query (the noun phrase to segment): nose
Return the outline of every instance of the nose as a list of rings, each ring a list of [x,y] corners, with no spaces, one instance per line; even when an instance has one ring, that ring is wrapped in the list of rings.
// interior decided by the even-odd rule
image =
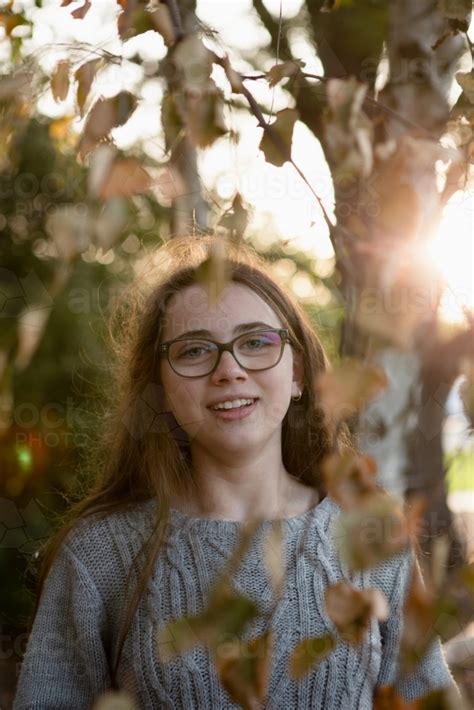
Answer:
[[[228,381],[234,379],[239,379],[246,380],[248,376],[246,371],[238,363],[231,352],[225,351],[220,354],[220,358],[216,368],[212,374],[211,372],[211,380],[216,383],[223,381]]]

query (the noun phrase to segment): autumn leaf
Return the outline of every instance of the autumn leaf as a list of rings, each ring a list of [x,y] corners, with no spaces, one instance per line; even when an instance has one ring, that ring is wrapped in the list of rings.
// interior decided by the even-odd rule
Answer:
[[[0,12],[0,26],[3,26],[6,36],[9,37],[15,28],[22,25],[29,24],[27,19],[20,14],[9,12]]]
[[[334,534],[341,558],[348,567],[353,570],[361,570],[370,568],[387,559],[406,548],[411,540],[411,529],[401,503],[394,497],[383,491],[379,492],[368,497],[365,503],[360,502],[356,509],[344,511],[338,518]]]
[[[302,640],[294,649],[290,656],[289,663],[289,674],[292,679],[299,680],[330,653],[336,646],[337,641],[334,636],[329,635],[319,637],[309,637]]]
[[[212,80],[209,81],[205,88],[198,90],[187,90],[185,98],[186,107],[185,112],[185,121],[188,135],[192,143],[196,146],[202,148],[206,148],[213,144],[216,140],[227,132],[223,115],[223,100],[221,92],[219,91]]]
[[[130,217],[127,200],[121,197],[115,197],[107,200],[98,214],[95,219],[95,243],[102,248],[105,254],[121,237]]]
[[[127,693],[121,691],[119,692],[108,691],[98,698],[92,707],[92,710],[136,710],[136,706],[131,696]]]
[[[281,588],[285,578],[284,543],[284,532],[280,522],[276,521],[266,535],[263,545],[263,552],[266,566],[274,589],[277,594]]]
[[[160,171],[153,183],[153,187],[159,202],[168,207],[172,202],[172,201],[187,193],[187,189],[186,185],[179,171],[172,165],[168,165]]]
[[[200,643],[204,644],[212,649],[217,649],[223,638],[235,637],[242,633],[247,624],[258,615],[257,607],[251,600],[235,593],[226,583],[222,582],[212,594],[207,608],[202,614],[183,618],[172,622],[163,629],[159,630],[157,634],[158,651],[161,658],[165,661],[171,658],[178,653],[184,653]]]
[[[332,421],[340,421],[352,417],[382,390],[387,386],[388,381],[384,371],[380,367],[355,360],[347,359],[342,365],[321,374],[317,379],[316,386],[320,398],[319,404],[328,419]]]
[[[80,66],[76,71],[74,77],[77,83],[77,88],[76,97],[80,115],[83,116],[84,114],[86,104],[95,75],[99,67],[103,63],[101,58],[90,60]]]
[[[213,243],[210,249],[209,256],[200,266],[198,270],[198,281],[205,286],[208,292],[211,302],[215,303],[228,282],[230,277],[230,272],[227,265],[225,243],[221,240]]]
[[[256,710],[262,706],[266,699],[271,666],[271,657],[273,642],[272,632],[268,631],[263,635],[256,638],[249,642],[236,641],[227,645],[225,652],[223,648],[218,649],[215,657],[219,678],[232,700],[245,710]]]
[[[406,673],[414,670],[423,657],[435,636],[434,623],[436,616],[436,598],[433,592],[424,585],[418,563],[414,563],[411,581],[404,607],[403,616],[403,630],[400,647],[400,664],[402,672]]]
[[[241,196],[238,192],[235,196],[230,209],[226,211],[219,221],[218,225],[228,230],[234,239],[238,240],[242,238],[248,223],[248,212],[243,205]]]
[[[171,47],[176,43],[176,35],[169,9],[167,5],[161,2],[154,10],[150,11],[151,18],[154,28],[162,37],[166,46]]]
[[[49,213],[46,223],[46,230],[52,237],[58,253],[59,258],[67,262],[71,261],[88,248],[90,244],[93,231],[91,216],[88,211],[83,209],[84,206],[79,204],[66,204],[57,206],[54,210]]]
[[[128,158],[117,160],[113,162],[107,175],[97,195],[100,200],[107,200],[113,197],[128,197],[146,192],[151,187],[151,177],[137,159],[133,158]]]
[[[286,61],[275,65],[268,71],[266,76],[270,86],[272,87],[279,83],[282,79],[294,76],[305,66],[305,62],[298,60],[292,60],[290,61]]]
[[[369,628],[372,616],[381,619],[386,619],[388,614],[388,604],[382,592],[378,589],[370,589],[358,590],[345,580],[327,588],[325,596],[327,614],[335,625],[341,637],[350,644],[356,645],[360,643]]]
[[[67,96],[69,88],[69,76],[70,66],[69,61],[63,60],[58,63],[51,79],[51,88],[54,100],[58,102],[64,101]]]
[[[228,55],[225,55],[221,63],[231,87],[233,93],[243,93],[244,86],[243,81],[239,73],[234,70],[231,65]]]
[[[405,701],[397,694],[394,686],[382,686],[375,689],[373,701],[373,710],[420,710],[420,700],[410,701]]]
[[[298,112],[294,109],[284,109],[277,113],[275,121],[269,126],[265,126],[259,148],[264,154],[266,161],[280,168],[286,162],[291,160],[291,148],[294,125],[298,117]]]
[[[133,94],[124,91],[112,98],[101,98],[94,105],[88,115],[79,146],[79,153],[82,158],[90,152],[99,142],[107,137],[112,129],[126,123],[130,116],[136,108],[137,100]]]
[[[462,88],[469,101],[474,104],[474,70],[468,73],[460,72],[456,73],[455,77],[458,83]]]
[[[85,17],[89,10],[91,6],[91,4],[90,0],[86,0],[84,4],[80,7],[76,9],[71,12],[71,16],[75,19],[82,19]]]
[[[345,452],[343,455],[331,454],[325,457],[321,463],[321,468],[327,492],[343,509],[350,510],[378,491],[377,478],[377,464],[372,457],[351,452]]]

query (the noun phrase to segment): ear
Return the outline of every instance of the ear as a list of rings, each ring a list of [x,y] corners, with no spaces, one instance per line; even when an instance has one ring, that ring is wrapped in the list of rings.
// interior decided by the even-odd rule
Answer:
[[[296,396],[303,391],[304,387],[304,368],[303,359],[301,353],[297,353],[293,352],[293,371],[292,392],[292,396]]]

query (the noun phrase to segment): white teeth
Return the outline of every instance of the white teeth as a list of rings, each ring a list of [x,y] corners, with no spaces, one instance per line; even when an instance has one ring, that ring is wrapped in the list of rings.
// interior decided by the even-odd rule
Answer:
[[[256,400],[252,399],[237,399],[239,400],[227,401],[223,402],[216,405],[211,408],[217,410],[223,409],[228,410],[228,409],[237,408],[246,405],[251,404]]]

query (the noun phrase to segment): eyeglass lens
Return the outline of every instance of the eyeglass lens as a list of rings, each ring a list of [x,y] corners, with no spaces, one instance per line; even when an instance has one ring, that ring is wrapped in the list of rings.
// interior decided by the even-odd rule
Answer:
[[[241,367],[251,370],[265,369],[276,365],[281,355],[282,341],[280,333],[271,331],[258,331],[244,334],[235,340],[233,347],[234,356]],[[217,361],[219,352],[215,343],[200,338],[171,342],[168,352],[170,364],[176,372],[185,376],[199,376],[211,372]]]

